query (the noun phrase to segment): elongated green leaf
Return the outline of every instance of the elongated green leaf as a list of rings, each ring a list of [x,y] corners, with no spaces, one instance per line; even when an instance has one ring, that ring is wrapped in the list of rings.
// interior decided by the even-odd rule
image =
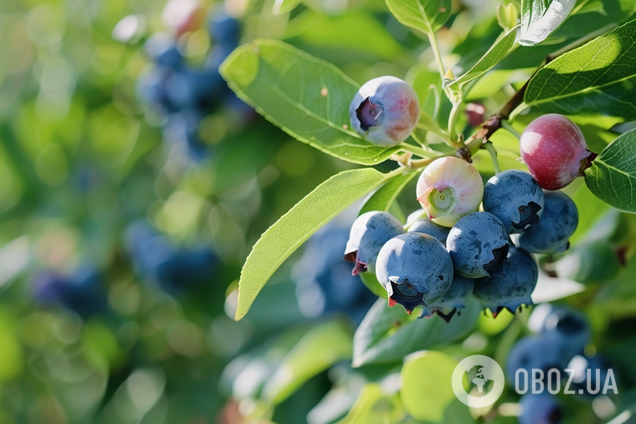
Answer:
[[[451,4],[450,0],[386,0],[386,4],[391,12],[399,22],[406,26],[416,29],[429,34],[433,33],[443,26],[451,14]]]
[[[442,352],[424,351],[412,355],[408,357],[401,371],[401,379],[402,383],[400,391],[404,406],[407,412],[416,419],[437,423],[444,422],[444,411],[455,397],[451,384],[453,371],[457,365],[457,361]]]
[[[287,257],[291,254],[318,229],[362,196],[401,174],[399,170],[395,173],[383,174],[371,168],[367,168],[341,172],[321,184],[284,215],[264,233],[254,246],[243,267],[239,284],[239,292],[236,319],[240,320],[248,311],[257,295],[271,276]]]
[[[337,362],[351,357],[352,349],[351,334],[344,324],[336,321],[332,321],[320,325],[311,329],[285,357],[279,367],[263,388],[263,397],[274,404],[278,404],[287,398],[307,380]]]
[[[419,173],[415,172],[409,172],[409,173],[396,177],[385,184],[368,197],[359,212],[360,215],[370,211],[379,211],[388,212],[397,197],[408,183]]]
[[[522,0],[521,35],[519,42],[521,45],[530,46],[538,44],[543,41],[565,21],[574,7],[576,0]]]
[[[427,349],[455,340],[469,333],[475,327],[481,309],[477,301],[471,298],[467,303],[466,307],[453,317],[449,324],[436,316],[429,318],[418,319],[413,315],[407,315],[403,308],[399,306],[389,308],[385,299],[379,299],[369,311],[357,330],[354,337],[354,351],[353,366],[360,366],[365,364],[398,361],[408,354],[418,350]]]
[[[446,82],[443,86],[459,85],[461,86],[483,75],[503,59],[508,53],[514,44],[517,31],[517,26],[506,33],[496,42],[492,46],[472,68],[455,80]]]
[[[599,198],[616,209],[627,212],[636,213],[636,129],[620,136],[605,149],[593,162],[593,166],[585,171],[585,181],[589,189]]]
[[[370,143],[351,130],[348,112],[349,105],[359,87],[344,74],[329,63],[313,57],[281,41],[260,39],[237,48],[222,64],[220,71],[230,86],[242,99],[256,107],[259,113],[294,137],[342,160],[367,165],[377,164],[389,158],[399,148],[384,148]]]
[[[636,39],[634,35],[636,28],[636,19],[596,39],[585,45],[559,57],[537,72],[530,82],[526,91],[524,101],[528,106],[537,106],[546,112],[550,112],[575,115],[580,114],[598,114],[622,117],[628,119],[636,119]]]

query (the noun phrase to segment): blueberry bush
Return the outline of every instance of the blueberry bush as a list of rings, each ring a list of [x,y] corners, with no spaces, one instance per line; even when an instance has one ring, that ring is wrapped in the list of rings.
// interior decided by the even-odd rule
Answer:
[[[0,423],[370,424],[491,423],[499,424],[628,423],[636,411],[636,367],[633,362],[636,316],[636,0],[91,0],[13,0],[0,5],[0,146]],[[492,357],[503,369],[506,381],[501,398],[486,408],[467,407],[457,399],[450,384],[454,368],[471,354]],[[564,370],[557,392],[517,393],[514,382],[519,371],[547,373]],[[492,388],[478,370],[464,388],[474,396]],[[616,391],[598,391],[609,381]]]

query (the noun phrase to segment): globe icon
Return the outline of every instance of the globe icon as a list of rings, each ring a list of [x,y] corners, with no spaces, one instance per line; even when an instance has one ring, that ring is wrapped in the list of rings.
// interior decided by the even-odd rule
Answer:
[[[479,365],[475,365],[468,371],[466,373],[467,380],[473,384],[477,389],[477,393],[473,393],[473,396],[483,396],[487,394],[492,387],[493,383],[488,371],[485,366]]]

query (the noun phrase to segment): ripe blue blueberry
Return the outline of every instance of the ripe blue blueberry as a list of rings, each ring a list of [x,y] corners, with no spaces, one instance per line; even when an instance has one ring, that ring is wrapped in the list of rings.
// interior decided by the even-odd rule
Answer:
[[[535,307],[529,319],[528,324],[529,329],[534,332],[543,335],[553,333],[567,342],[570,347],[568,356],[571,357],[582,352],[591,339],[591,330],[585,314],[567,306],[548,304],[542,304]]]
[[[240,36],[240,24],[238,20],[230,16],[226,12],[222,12],[213,15],[210,21],[209,30],[214,40],[218,43],[227,46],[235,46],[238,44]]]
[[[386,289],[389,296],[389,306],[393,306],[397,303],[401,304],[409,314],[417,306],[421,304],[427,305],[438,300],[450,287],[454,276],[452,262],[448,253],[440,241],[426,234],[412,232],[400,235],[391,239],[383,246],[378,255],[375,269],[378,280]]]
[[[456,273],[468,278],[490,277],[490,270],[505,258],[508,252],[508,234],[504,226],[496,216],[486,212],[476,212],[459,219],[450,232],[447,239],[447,248],[453,261]]]
[[[565,251],[569,248],[569,239],[575,231],[578,224],[578,211],[576,206],[572,200],[565,194],[561,192],[554,192],[544,191],[544,209],[539,223],[528,228],[518,238],[518,246],[521,247],[531,253],[543,253],[550,254],[561,253]]]
[[[509,353],[506,367],[506,378],[510,385],[514,385],[517,372],[519,376],[520,387],[524,387],[524,382],[530,384],[532,377],[533,370],[541,370],[544,374],[544,379],[550,369],[555,369],[564,374],[564,370],[572,357],[568,355],[570,349],[568,345],[567,341],[554,334],[548,335],[530,336],[521,339],[517,342]],[[525,370],[525,373],[519,370]]]
[[[479,280],[475,283],[474,296],[495,315],[505,308],[514,313],[522,304],[533,305],[531,295],[538,281],[538,266],[530,254],[519,248],[511,246],[508,252],[507,258],[491,271],[491,276]]]
[[[128,227],[124,235],[124,246],[131,258],[135,271],[142,277],[155,284],[164,291],[173,294],[195,286],[201,286],[212,282],[216,263],[216,256],[213,251],[206,247],[178,248],[164,236],[159,234],[146,223],[142,221],[137,221]]]
[[[420,317],[430,317],[435,313],[447,322],[461,309],[465,308],[465,304],[468,298],[473,291],[474,285],[474,280],[455,274],[450,287],[438,300],[425,306]]]
[[[92,315],[106,309],[106,294],[102,285],[102,279],[95,268],[88,266],[82,266],[70,274],[62,274],[51,271],[43,271],[35,276],[32,287],[35,301],[44,305],[60,305],[84,318],[88,318]]]
[[[144,46],[144,50],[153,61],[158,65],[174,70],[178,70],[182,68],[184,63],[183,57],[179,51],[174,40],[162,35],[157,35],[149,39]]]
[[[359,216],[354,222],[351,228],[349,239],[346,245],[344,259],[355,264],[352,275],[357,275],[370,269],[374,271],[377,256],[380,250],[385,243],[392,238],[404,232],[403,226],[397,219],[387,212],[370,211]]]
[[[368,81],[359,89],[349,107],[349,116],[353,129],[373,144],[386,147],[394,146],[406,140],[415,128],[420,116],[419,101],[414,89],[404,81],[398,78],[390,76],[383,76]]]
[[[501,220],[508,232],[519,233],[531,225],[537,224],[543,211],[544,197],[543,192],[538,184],[529,173],[517,170],[506,170],[490,178],[484,188],[483,207],[486,212],[490,212]]]
[[[429,219],[428,217],[424,216],[425,212],[423,209],[419,209],[411,214],[407,219],[408,232],[416,232],[430,235],[437,239],[445,245],[450,229],[450,228],[440,226]]]
[[[561,424],[563,417],[563,410],[561,406],[557,401],[554,395],[545,392],[537,394],[528,393],[521,398],[520,403],[523,409],[519,419],[519,424]]]
[[[340,252],[344,249],[348,238],[348,232],[346,228],[332,221],[316,233],[306,242],[304,253],[294,266],[292,276],[296,284],[296,295],[300,310],[307,317],[314,318],[337,312],[345,313],[356,323],[360,322],[377,298],[362,282],[358,276],[352,276],[350,266],[344,261]]]

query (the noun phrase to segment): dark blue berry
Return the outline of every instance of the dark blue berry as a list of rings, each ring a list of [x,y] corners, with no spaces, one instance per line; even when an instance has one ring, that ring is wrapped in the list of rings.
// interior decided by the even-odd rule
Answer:
[[[489,271],[506,258],[509,246],[508,241],[508,234],[504,226],[496,216],[486,212],[475,212],[460,219],[451,230],[447,239],[447,248],[453,261],[456,273],[468,278],[490,277]]]
[[[553,254],[563,252],[569,248],[569,239],[575,231],[578,224],[578,211],[576,206],[572,200],[565,194],[561,192],[554,192],[544,191],[544,210],[541,216],[540,222],[524,231],[518,238],[518,246],[521,247],[531,253],[540,253]]]
[[[421,304],[425,305],[437,301],[450,287],[454,276],[452,262],[448,253],[440,241],[426,234],[412,232],[397,236],[391,239],[383,246],[378,255],[376,266],[376,275],[379,281],[385,288],[389,296],[389,307],[399,303],[410,313],[417,306]]]
[[[402,224],[394,217],[390,214],[386,212],[371,211],[361,215],[356,219],[351,228],[349,239],[346,245],[344,259],[355,264],[352,274],[357,275],[368,270],[374,270],[377,256],[380,250],[385,243],[392,238],[404,232]]]
[[[531,295],[538,281],[538,267],[534,259],[530,254],[519,248],[511,246],[505,260],[495,268],[491,269],[491,276],[477,280],[474,289],[474,296],[495,315],[504,308],[514,313],[522,304],[533,305]]]
[[[567,306],[547,304],[541,304],[534,308],[528,323],[530,329],[535,332],[543,335],[554,334],[566,341],[570,347],[568,355],[570,358],[582,352],[591,339],[591,330],[585,314]]]
[[[538,223],[542,212],[544,201],[543,192],[538,184],[529,173],[517,170],[506,170],[490,178],[484,187],[483,207],[485,211],[491,213],[499,218],[509,233],[523,232],[525,228]]]
[[[423,209],[420,209],[409,216],[407,220],[409,226],[408,228],[408,232],[417,232],[429,235],[437,239],[444,244],[446,243],[447,237],[450,231],[450,228],[440,226],[429,219],[429,218],[421,215],[425,213]]]
[[[430,317],[435,313],[447,322],[461,309],[465,308],[466,301],[473,291],[474,285],[474,280],[455,274],[450,287],[438,300],[425,306],[420,317]]]
[[[240,25],[239,21],[223,12],[213,15],[210,21],[209,30],[213,38],[217,43],[229,46],[234,46],[238,44],[240,36]]]
[[[548,372],[552,369],[558,370],[562,375],[571,358],[569,355],[570,348],[567,341],[555,334],[526,337],[519,340],[513,347],[508,356],[508,360],[506,366],[506,378],[510,385],[514,385],[517,372],[522,369],[526,371],[527,375],[521,372],[519,374],[520,387],[524,387],[525,377],[529,386],[532,376],[533,370],[542,370],[545,379]]]
[[[519,424],[558,424],[562,422],[563,416],[563,410],[561,406],[557,401],[554,395],[547,393],[534,394],[528,393],[521,398],[520,403],[523,409],[519,419]]]

